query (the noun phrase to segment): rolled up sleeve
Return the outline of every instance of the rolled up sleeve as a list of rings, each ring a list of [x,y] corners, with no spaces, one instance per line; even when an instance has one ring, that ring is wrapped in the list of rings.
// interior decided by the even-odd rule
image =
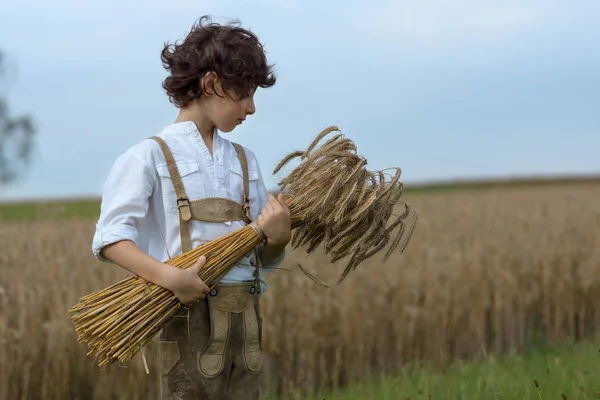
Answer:
[[[138,244],[138,222],[146,216],[149,206],[149,199],[153,191],[155,179],[139,155],[130,150],[117,159],[110,171],[104,185],[100,213],[92,243],[92,250],[95,257],[102,262],[111,262],[100,255],[102,249],[108,245],[125,240],[129,240]]]

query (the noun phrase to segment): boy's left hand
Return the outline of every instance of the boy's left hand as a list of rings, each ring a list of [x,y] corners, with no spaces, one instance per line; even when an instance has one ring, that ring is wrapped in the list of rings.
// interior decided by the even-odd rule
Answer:
[[[257,222],[259,227],[267,238],[267,246],[281,246],[285,247],[291,239],[291,218],[290,211],[285,202],[281,193],[276,199],[272,194],[268,194],[268,202],[263,209],[257,219]]]

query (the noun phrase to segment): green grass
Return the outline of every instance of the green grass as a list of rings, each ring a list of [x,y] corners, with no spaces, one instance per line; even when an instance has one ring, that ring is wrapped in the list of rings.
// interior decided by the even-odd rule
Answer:
[[[84,199],[80,200],[33,201],[19,202],[15,202],[0,204],[0,220],[9,221],[25,221],[50,218],[69,218],[73,217],[94,218],[98,217],[100,210],[100,204],[98,199]]]
[[[290,397],[290,399],[321,400],[356,400],[443,399],[449,400],[468,399],[486,400],[499,399],[539,400],[544,399],[600,399],[600,345],[593,342],[583,342],[559,348],[535,348],[524,354],[500,357],[496,359],[490,358],[484,361],[457,363],[440,373],[428,368],[406,367],[399,377],[375,379],[363,384],[359,384],[339,392],[309,397]]]

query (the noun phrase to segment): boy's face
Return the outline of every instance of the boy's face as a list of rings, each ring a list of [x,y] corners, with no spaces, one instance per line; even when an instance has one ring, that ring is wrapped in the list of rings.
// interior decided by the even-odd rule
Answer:
[[[220,96],[216,95],[212,95],[206,98],[206,107],[209,118],[218,130],[222,132],[228,133],[232,131],[245,120],[247,116],[255,113],[254,97],[255,91],[253,88],[246,96],[241,96],[233,90],[223,91],[218,83],[214,86]]]

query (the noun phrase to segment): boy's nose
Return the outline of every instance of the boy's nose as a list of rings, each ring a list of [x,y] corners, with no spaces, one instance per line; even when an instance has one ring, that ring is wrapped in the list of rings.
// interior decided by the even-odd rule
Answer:
[[[255,112],[256,111],[254,101],[251,99],[250,98],[246,105],[246,114],[249,115],[253,115]]]

